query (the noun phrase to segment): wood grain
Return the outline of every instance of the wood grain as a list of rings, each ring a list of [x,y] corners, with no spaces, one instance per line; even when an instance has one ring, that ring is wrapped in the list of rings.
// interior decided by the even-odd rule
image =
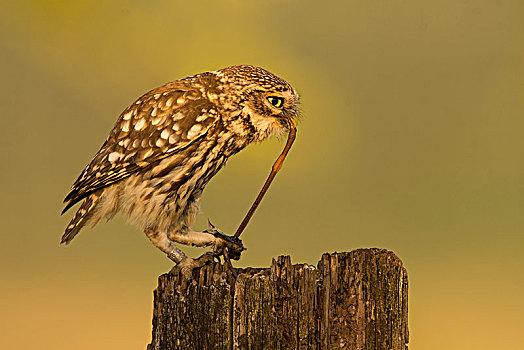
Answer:
[[[239,269],[237,280],[231,280],[224,265],[217,264],[207,266],[194,273],[194,281],[186,283],[176,276],[166,274],[159,277],[158,287],[154,293],[153,334],[148,349],[297,349],[302,350],[360,349],[364,350],[379,349],[406,350],[409,338],[408,327],[407,300],[408,294],[407,273],[400,260],[393,252],[380,249],[361,249],[346,253],[324,254],[316,267],[305,264],[292,265],[290,256],[281,256],[274,260],[270,268],[255,268]]]

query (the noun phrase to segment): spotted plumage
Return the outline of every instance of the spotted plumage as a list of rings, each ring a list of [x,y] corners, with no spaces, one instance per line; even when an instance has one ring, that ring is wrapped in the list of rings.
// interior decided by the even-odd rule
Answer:
[[[195,232],[192,228],[199,206],[200,197],[206,184],[225,164],[228,158],[253,142],[261,141],[273,134],[284,132],[297,117],[298,96],[293,88],[284,80],[261,68],[252,66],[233,66],[216,71],[203,73],[166,84],[150,91],[139,98],[121,114],[102,147],[75,182],[70,193],[66,196],[64,212],[79,201],[83,202],[62,236],[61,243],[68,244],[86,224],[94,225],[102,218],[110,218],[117,213],[121,213],[133,223],[141,227],[154,244],[176,262],[190,260],[174,246],[173,242],[203,246],[212,245],[216,248],[225,245],[238,250],[241,244],[213,231]]]

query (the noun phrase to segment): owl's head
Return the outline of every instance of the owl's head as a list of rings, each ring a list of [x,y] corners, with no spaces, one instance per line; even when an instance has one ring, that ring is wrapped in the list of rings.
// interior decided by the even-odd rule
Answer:
[[[239,118],[238,125],[248,123],[256,132],[258,142],[274,134],[282,134],[297,124],[298,114],[299,96],[289,83],[281,78],[262,68],[254,66],[241,65],[230,67],[217,71],[220,81],[228,91],[227,95],[236,97],[231,103],[240,114],[234,118]]]

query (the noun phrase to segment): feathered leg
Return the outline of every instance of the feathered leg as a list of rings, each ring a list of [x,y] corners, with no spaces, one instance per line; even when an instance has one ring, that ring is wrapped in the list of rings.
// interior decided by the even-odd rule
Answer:
[[[214,261],[215,253],[208,252],[196,259],[191,258],[175,246],[165,233],[150,229],[145,231],[146,235],[157,248],[167,254],[168,258],[175,262],[176,264],[170,271],[171,274],[176,274],[181,273],[186,280],[192,280],[192,271]]]

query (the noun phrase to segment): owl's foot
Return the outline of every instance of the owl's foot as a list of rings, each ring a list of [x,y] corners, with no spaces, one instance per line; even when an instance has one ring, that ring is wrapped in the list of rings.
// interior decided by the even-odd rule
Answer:
[[[234,260],[239,260],[242,252],[247,249],[243,245],[242,241],[237,237],[225,235],[222,231],[217,228],[209,221],[210,228],[204,231],[205,232],[210,234],[217,238],[213,248],[214,253],[218,256],[222,254],[224,248],[228,248],[229,257]]]
[[[184,279],[189,281],[192,280],[193,273],[192,275],[193,270],[200,268],[208,264],[213,263],[216,256],[214,252],[207,252],[202,255],[196,259],[190,258],[186,256],[170,270],[169,274],[175,275],[181,274]]]

